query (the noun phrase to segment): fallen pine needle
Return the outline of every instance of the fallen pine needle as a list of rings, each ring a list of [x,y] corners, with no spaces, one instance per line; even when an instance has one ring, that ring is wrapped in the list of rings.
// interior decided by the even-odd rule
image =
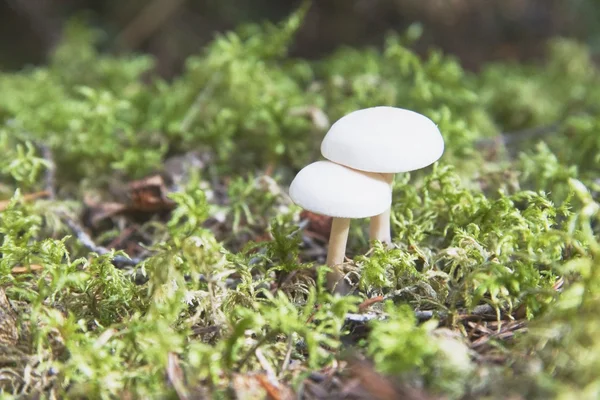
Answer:
[[[384,301],[384,296],[378,296],[371,298],[364,301],[358,306],[359,310],[359,312],[364,312],[367,308],[373,304],[378,303]]]
[[[49,191],[45,190],[43,191],[37,192],[29,194],[26,194],[22,196],[23,201],[32,201],[41,198],[50,196],[50,195]],[[8,200],[4,200],[0,201],[0,212],[5,210],[8,207],[12,200],[10,199]]]
[[[269,382],[269,379],[264,375],[257,375],[256,378],[257,380],[263,388],[267,393],[268,397],[268,399],[277,400],[282,400],[282,397],[280,392],[279,389]]]
[[[32,264],[28,266],[16,266],[11,269],[11,273],[14,274],[23,274],[31,272],[37,272],[43,270],[43,266],[38,264]]]

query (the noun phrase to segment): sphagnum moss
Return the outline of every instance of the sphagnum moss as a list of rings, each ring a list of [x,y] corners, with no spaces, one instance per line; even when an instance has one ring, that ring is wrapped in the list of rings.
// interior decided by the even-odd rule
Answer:
[[[48,65],[0,75],[0,195],[9,201],[0,203],[0,284],[9,301],[0,303],[3,315],[16,315],[2,329],[19,335],[1,339],[0,366],[1,395],[99,398],[234,397],[239,374],[253,382],[263,373],[270,385],[291,386],[310,397],[309,372],[338,370],[344,378],[344,345],[373,359],[376,369],[399,381],[454,398],[507,396],[507,387],[530,397],[548,398],[576,391],[579,397],[597,397],[598,379],[597,299],[598,177],[600,75],[584,46],[562,38],[551,41],[546,62],[533,65],[493,63],[477,74],[463,70],[458,61],[435,50],[422,58],[409,48],[420,29],[389,37],[382,49],[342,49],[318,62],[287,58],[286,50],[303,17],[304,8],[279,25],[251,26],[218,37],[203,53],[190,58],[181,76],[169,82],[156,77],[139,79],[152,68],[152,59],[143,55],[113,56],[96,52],[93,33],[80,23],[73,23]],[[312,106],[333,121],[353,110],[379,105],[400,106],[429,115],[444,133],[446,151],[443,162],[423,172],[397,177],[391,213],[393,249],[377,245],[366,255],[366,232],[353,229],[348,248],[358,292],[351,296],[331,296],[324,288],[324,275],[313,271],[322,256],[318,237],[299,230],[299,209],[288,202],[284,187],[299,168],[316,158],[325,127],[295,110]],[[155,217],[140,228],[147,248],[135,250],[145,258],[135,269],[116,269],[111,261],[116,253],[91,254],[62,221],[77,214],[89,190],[106,194],[113,179],[135,179],[161,169],[165,156],[191,149],[213,153],[209,164],[182,190],[171,195],[177,206],[166,220]],[[363,310],[370,303],[369,330],[346,323],[346,316]],[[532,332],[513,335],[512,327],[528,322]],[[55,199],[43,199],[46,188],[56,193]],[[261,176],[263,169],[274,171],[275,178]],[[494,320],[495,331],[486,327],[486,318]],[[418,320],[433,316],[438,320],[422,323]]]

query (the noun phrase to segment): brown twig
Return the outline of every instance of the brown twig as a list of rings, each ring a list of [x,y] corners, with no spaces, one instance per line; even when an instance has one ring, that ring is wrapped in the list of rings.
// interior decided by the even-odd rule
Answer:
[[[112,251],[105,247],[96,244],[92,239],[78,223],[69,217],[62,215],[61,219],[71,230],[81,244],[90,251],[102,255],[108,254]],[[130,266],[136,266],[144,261],[149,257],[137,257],[131,258],[120,255],[114,255],[112,262],[115,267],[120,268]],[[240,282],[240,280],[225,278],[225,284],[227,288],[235,288]],[[197,277],[200,282],[209,283],[211,280],[202,274]],[[140,271],[138,271],[139,275],[135,278],[143,282],[145,281],[145,277],[142,276]]]
[[[489,329],[485,327],[477,326],[477,330],[485,334],[470,344],[473,349],[479,348],[483,346],[493,339],[497,339],[504,340],[512,338],[517,332],[526,332],[527,330],[525,321],[519,321],[512,324],[508,325],[502,330],[498,332],[494,332]]]
[[[78,241],[89,250],[100,255],[105,255],[110,253],[111,251],[105,247],[96,244],[92,239],[76,221],[63,215],[61,219],[71,230],[75,235]],[[140,258],[131,258],[120,255],[115,255],[113,258],[113,263],[125,266],[135,266],[144,260]]]

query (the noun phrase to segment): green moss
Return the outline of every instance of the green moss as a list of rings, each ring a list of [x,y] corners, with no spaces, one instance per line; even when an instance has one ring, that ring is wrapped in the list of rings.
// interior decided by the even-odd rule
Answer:
[[[422,58],[410,48],[419,35],[419,26],[389,36],[382,49],[344,48],[317,62],[287,57],[287,50],[307,8],[303,8],[280,24],[251,25],[217,37],[202,53],[189,57],[182,75],[168,82],[152,74],[153,60],[145,55],[112,56],[96,51],[97,34],[74,21],[47,66],[0,74],[0,194],[11,201],[0,210],[0,283],[20,314],[20,346],[38,362],[10,362],[15,377],[31,371],[29,387],[11,379],[6,392],[39,392],[48,397],[163,398],[175,396],[174,384],[164,377],[173,360],[178,360],[186,392],[227,398],[234,374],[273,370],[285,384],[299,385],[307,372],[330,367],[341,360],[343,343],[357,344],[357,350],[371,357],[379,371],[455,398],[465,395],[494,395],[498,387],[526,383],[547,397],[577,390],[584,397],[597,392],[598,342],[593,333],[597,331],[598,182],[600,76],[585,46],[565,39],[551,41],[546,61],[535,65],[492,63],[477,74],[465,71],[457,60],[434,49]],[[348,254],[354,257],[349,269],[358,289],[354,296],[331,296],[323,288],[325,271],[305,249],[298,208],[290,204],[284,189],[295,171],[319,157],[319,143],[330,122],[353,109],[384,104],[410,108],[430,116],[440,127],[448,148],[439,164],[415,173],[398,176],[393,187],[392,223],[393,249],[375,242],[368,253],[364,220],[354,223]],[[112,180],[130,180],[162,169],[166,157],[191,150],[211,152],[212,157],[202,171],[193,171],[182,191],[168,195],[177,205],[167,219],[148,222],[147,257],[133,269],[115,269],[112,259],[120,253],[90,254],[62,222],[66,214],[73,215],[90,188],[102,193]],[[519,309],[531,323],[531,332],[502,347],[508,362],[499,368],[481,360],[474,375],[473,353],[464,346],[465,325],[460,316],[486,303],[499,316]],[[381,317],[359,343],[344,319],[360,302],[376,295],[389,301],[372,307]],[[57,199],[30,202],[22,195],[46,189],[50,161],[44,158],[45,145],[53,152]],[[413,311],[432,311],[440,320],[420,324]],[[42,271],[18,273],[13,268],[40,264]],[[562,276],[566,283],[562,294],[553,288]],[[494,383],[481,378],[500,368]],[[539,366],[537,375],[516,373]]]

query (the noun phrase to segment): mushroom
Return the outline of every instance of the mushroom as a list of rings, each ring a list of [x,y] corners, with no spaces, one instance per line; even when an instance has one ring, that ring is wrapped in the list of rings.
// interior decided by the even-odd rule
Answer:
[[[331,161],[358,170],[381,174],[391,189],[395,173],[417,170],[432,164],[440,158],[444,150],[444,141],[435,123],[425,116],[410,110],[386,106],[379,106],[355,111],[341,118],[332,125],[321,145],[322,156]],[[370,239],[391,244],[390,215],[391,211],[389,207],[382,213],[370,219]]]
[[[307,210],[315,213],[333,217],[326,264],[333,270],[327,274],[327,286],[330,291],[345,292],[344,284],[337,285],[343,280],[343,274],[339,266],[344,262],[347,240],[351,218],[366,218],[380,214],[391,206],[391,193],[390,186],[380,174],[359,171],[328,161],[317,161],[301,169],[290,185],[289,194],[292,200],[298,205]]]

